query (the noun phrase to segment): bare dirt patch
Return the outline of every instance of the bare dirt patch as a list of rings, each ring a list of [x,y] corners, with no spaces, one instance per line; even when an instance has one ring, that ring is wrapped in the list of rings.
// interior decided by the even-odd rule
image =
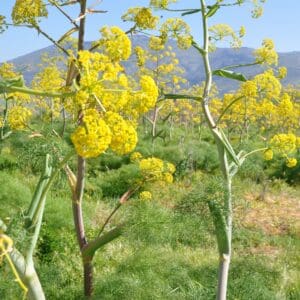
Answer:
[[[236,212],[241,224],[247,228],[258,229],[269,235],[283,235],[291,233],[295,234],[300,237],[300,197],[292,196],[285,192],[278,192],[277,194],[269,192],[265,193],[263,201],[257,192],[246,193],[244,197],[246,203],[241,207],[237,207]]]

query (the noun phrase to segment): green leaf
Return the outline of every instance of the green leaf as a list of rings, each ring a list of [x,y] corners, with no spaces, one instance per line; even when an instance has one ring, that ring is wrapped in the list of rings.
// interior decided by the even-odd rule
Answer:
[[[206,15],[206,18],[212,17],[217,11],[217,10],[221,7],[217,4],[214,5],[209,8],[209,10]]]
[[[233,148],[226,135],[221,128],[219,130],[221,134],[221,141],[224,146],[227,153],[238,167],[240,166],[240,161],[235,152]]]
[[[194,9],[189,11],[188,11],[181,14],[181,16],[183,16],[193,14],[200,12],[201,12],[201,9]]]
[[[10,79],[0,80],[0,93],[5,93],[7,88],[12,87],[24,87],[24,81],[23,76],[18,76],[18,77]]]
[[[192,46],[203,56],[207,53],[203,50],[205,49],[203,49],[194,41],[192,41]]]
[[[229,70],[223,69],[218,69],[213,71],[213,75],[219,76],[236,80],[245,82],[247,79],[243,74],[234,72]]]
[[[60,43],[65,39],[75,32],[79,31],[78,30],[78,29],[77,27],[73,27],[64,34],[63,35],[57,42],[58,43]]]
[[[220,255],[225,254],[229,254],[230,250],[230,245],[226,223],[224,214],[222,210],[219,206],[215,201],[209,201],[208,204],[213,220],[213,221],[215,228],[218,247],[218,248]]]

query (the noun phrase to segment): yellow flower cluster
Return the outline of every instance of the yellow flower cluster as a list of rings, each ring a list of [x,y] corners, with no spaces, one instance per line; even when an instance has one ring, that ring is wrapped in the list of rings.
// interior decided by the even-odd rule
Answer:
[[[0,127],[2,128],[4,125],[4,120],[2,116],[0,118]]]
[[[32,111],[27,108],[26,107],[17,105],[18,106],[14,106],[9,110],[8,117],[8,123],[11,129],[16,130],[22,130],[26,128],[29,121],[32,115]]]
[[[135,128],[127,121],[122,118],[119,114],[112,112],[107,112],[105,115],[105,120],[109,127],[111,131],[112,135],[110,147],[112,150],[119,154],[125,154],[131,152],[135,148],[137,141],[137,134]]]
[[[165,45],[165,44],[164,40],[160,37],[155,36],[151,36],[149,40],[149,48],[152,50],[159,51],[163,49],[164,49]]]
[[[268,150],[264,151],[264,159],[268,161],[273,159],[274,154],[272,150],[273,149],[266,149]]]
[[[190,48],[193,39],[190,33],[190,28],[188,24],[181,19],[179,18],[168,18],[162,25],[160,29],[160,34],[161,32],[160,38],[163,40],[164,44],[167,40],[168,36],[177,40],[177,44],[180,49],[184,49],[185,50],[189,48]]]
[[[273,70],[269,69],[264,72],[264,73],[256,75],[253,80],[256,84],[257,88],[260,92],[260,97],[264,96],[265,97],[271,99],[276,99],[279,97],[281,90],[281,84],[279,80],[276,76],[274,76]]]
[[[287,75],[287,68],[285,67],[279,67],[278,70],[278,78],[280,79],[284,79]]]
[[[271,160],[273,157],[273,151],[278,153],[278,154],[286,159],[286,166],[290,168],[296,167],[297,163],[297,159],[289,156],[298,148],[300,149],[300,137],[296,137],[294,134],[290,133],[288,134],[277,134],[272,137],[270,141],[270,148],[265,151],[264,154],[264,158],[267,160]]]
[[[150,2],[150,6],[157,8],[161,8],[163,9],[167,8],[169,4],[177,2],[177,0],[151,0]]]
[[[72,133],[71,138],[76,150],[79,155],[86,158],[95,157],[99,156],[102,153],[108,148],[110,144],[112,139],[112,135],[111,131],[105,121],[101,117],[99,113],[94,109],[87,109],[84,113],[82,124],[78,126],[74,133]]]
[[[137,64],[140,68],[141,67],[145,65],[146,58],[145,54],[145,50],[142,47],[138,46],[137,47],[136,46],[134,50],[137,60]]]
[[[4,62],[0,67],[0,78],[5,79],[9,79],[16,78],[20,76],[20,73],[19,73],[15,71],[15,66],[11,63]],[[15,92],[13,93],[9,93],[7,96],[7,98],[14,99],[15,101],[22,102],[29,102],[31,99],[32,98],[28,95],[23,93]]]
[[[7,79],[9,79],[17,77],[18,75],[14,70],[14,65],[11,63],[4,62],[0,67],[0,78]]]
[[[230,46],[236,48],[240,47],[242,45],[242,41],[241,38],[245,32],[244,28],[241,28],[241,29],[238,36],[232,27],[227,24],[220,23],[222,24],[216,24],[212,26],[209,28],[209,32],[211,40],[211,50],[215,50],[216,46],[216,42],[229,40]]]
[[[139,152],[133,152],[130,156],[130,161],[133,162],[137,162],[143,158],[142,154]]]
[[[148,111],[152,108],[154,107],[158,97],[158,89],[154,81],[150,76],[145,75],[141,77],[140,81],[141,91],[132,93],[132,97],[130,102],[128,102],[128,103],[124,110],[127,114],[132,116],[136,118],[141,114],[142,114]]]
[[[274,135],[270,141],[271,148],[277,151],[282,154],[286,154],[292,152],[296,149],[296,137],[294,134],[290,133],[288,134],[278,134]]]
[[[278,77],[274,74],[273,70],[267,70],[257,75],[252,79],[242,83],[236,93],[224,94],[223,99],[212,99],[210,102],[210,107],[214,116],[218,118],[219,114],[226,109],[226,113],[222,117],[222,122],[220,125],[224,127],[228,126],[237,131],[238,127],[246,129],[255,124],[257,128],[264,132],[268,130],[282,130],[295,132],[299,126],[300,106],[297,102],[295,96],[290,95],[283,89]]]
[[[144,191],[139,194],[139,198],[142,200],[150,200],[152,199],[152,195],[151,192],[147,191]]]
[[[129,57],[131,53],[131,42],[127,35],[119,28],[115,26],[111,26],[113,27],[103,27],[101,30],[102,38],[99,42],[103,49],[105,54],[109,56],[113,61],[127,60]]]
[[[176,169],[174,165],[170,163],[166,163],[158,158],[153,157],[151,158],[144,158],[140,159],[139,163],[139,167],[141,171],[142,176],[148,181],[148,180],[155,181],[163,181],[167,183],[172,183],[173,181],[173,175]]]
[[[44,68],[38,73],[34,77],[32,83],[32,87],[41,90],[51,92],[59,91],[63,86],[65,82],[62,75],[61,70],[54,64],[50,64]],[[39,110],[44,110],[44,112],[48,114],[46,117],[51,116],[51,119],[59,117],[61,112],[62,107],[61,103],[61,99],[57,98],[51,98],[47,99],[46,97],[36,97],[35,101],[37,106],[38,106]]]
[[[122,16],[123,21],[128,21],[135,22],[135,26],[141,29],[155,29],[157,25],[159,19],[157,16],[153,16],[152,12],[150,8],[142,7],[132,7],[134,8],[129,8],[126,13]]]
[[[262,47],[254,51],[254,54],[256,58],[256,61],[262,63],[269,65],[277,65],[278,63],[278,54],[276,53],[273,41],[270,39],[264,39],[262,43]]]
[[[104,38],[100,40],[102,49],[105,49],[104,54],[96,52],[92,53],[88,51],[80,51],[78,60],[75,61],[80,72],[80,85],[74,99],[76,107],[81,111],[82,119],[81,123],[72,135],[72,140],[79,155],[86,158],[97,156],[105,151],[109,147],[118,154],[124,154],[132,151],[136,145],[137,141],[137,135],[134,125],[136,120],[141,114],[146,112],[154,106],[158,96],[158,90],[153,79],[148,76],[142,76],[140,80],[140,91],[133,90],[131,81],[122,73],[123,69],[119,63],[121,59],[126,59],[128,54],[124,49],[131,45],[124,46],[124,33],[120,34],[121,30],[113,27],[109,30],[106,26],[102,31]],[[119,54],[112,53],[111,50],[118,51]]]
[[[291,158],[287,157],[286,164],[286,165],[288,168],[292,168],[296,166],[297,164],[297,159],[295,158]]]
[[[12,19],[15,25],[16,24],[36,24],[38,18],[45,17],[47,17],[48,14],[45,3],[41,0],[16,0],[15,4],[12,11]]]

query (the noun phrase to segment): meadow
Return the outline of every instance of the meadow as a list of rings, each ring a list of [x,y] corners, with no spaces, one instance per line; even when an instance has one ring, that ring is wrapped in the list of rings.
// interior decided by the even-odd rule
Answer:
[[[30,81],[22,76],[22,67],[4,61],[0,66],[0,298],[37,300],[54,299],[252,299],[300,299],[299,257],[300,109],[299,86],[283,84],[289,70],[280,64],[273,39],[265,38],[247,61],[230,64],[225,60],[221,67],[212,64],[212,53],[221,45],[239,48],[246,33],[244,25],[235,29],[224,23],[210,25],[215,15],[229,8],[251,4],[250,15],[255,19],[262,15],[264,1],[200,1],[195,8],[170,9],[176,0],[152,0],[147,7],[131,7],[119,18],[129,26],[126,31],[117,26],[101,26],[100,36],[90,43],[86,43],[86,21],[90,15],[106,14],[105,10],[95,9],[102,1],[93,4],[86,0],[68,1],[16,0],[9,15],[0,15],[0,33],[15,29],[29,28],[56,46],[56,55],[43,53]],[[202,65],[202,81],[192,85],[177,56],[178,51],[192,50]],[[54,38],[43,21],[54,18],[59,13],[69,29]],[[192,14],[199,17],[202,32],[194,37],[187,21]],[[131,37],[135,34],[143,34],[147,45],[133,45]],[[215,78],[236,83],[219,90]],[[255,74],[242,72],[249,67],[257,67]],[[180,16],[169,19],[170,12]],[[167,17],[157,15],[158,10]]]

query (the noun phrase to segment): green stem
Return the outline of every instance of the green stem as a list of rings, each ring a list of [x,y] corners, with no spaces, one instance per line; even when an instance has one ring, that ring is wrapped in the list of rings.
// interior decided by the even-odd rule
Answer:
[[[63,93],[53,92],[48,92],[37,90],[32,89],[25,87],[24,87],[9,86],[4,88],[7,93],[18,92],[37,96],[52,97],[62,98],[67,97],[74,96],[76,92],[67,92]]]
[[[47,184],[43,190],[43,191],[40,198],[41,200],[39,202],[35,211],[32,218],[32,223],[33,225],[37,224],[37,222],[39,218],[40,212],[43,206],[45,201],[46,195],[50,188],[56,177],[67,162],[74,154],[74,152],[72,151],[68,154],[67,154],[65,158],[61,161],[59,165],[54,172],[53,172],[48,181]]]
[[[45,300],[45,296],[42,287],[35,269],[33,263],[27,264],[22,254],[15,248],[14,247],[10,254],[9,254],[12,261],[22,281],[26,286],[28,289],[28,294],[27,296],[29,300]]]
[[[37,185],[28,210],[26,214],[26,216],[28,220],[28,226],[32,225],[31,224],[32,218],[33,216],[39,201],[41,200],[41,195],[45,186],[47,182],[51,172],[49,169],[49,161],[50,157],[47,153],[45,167],[44,171],[41,176]]]
[[[4,131],[5,124],[7,120],[8,114],[8,102],[6,93],[4,93],[5,107],[3,119],[3,123],[1,129],[1,140],[3,140],[5,138]]]
[[[82,255],[84,258],[88,258],[88,257],[92,258],[97,250],[101,247],[110,242],[121,235],[124,225],[120,225],[91,241],[83,247],[82,251]]]
[[[253,66],[261,64],[264,61],[259,61],[257,62],[250,63],[244,64],[239,64],[233,65],[222,67],[222,69],[232,69],[236,68],[245,67]]]
[[[268,147],[266,147],[262,148],[256,149],[248,153],[243,156],[244,159],[249,156],[258,152],[264,151],[268,149]]]
[[[45,206],[46,198],[46,194],[44,194],[44,198],[40,197],[43,193],[40,193],[40,196],[39,200],[37,197],[37,201],[42,202],[42,204],[39,213],[37,223],[34,230],[34,233],[31,239],[29,247],[27,251],[26,258],[26,263],[29,264],[33,264],[33,253],[37,243],[42,223],[43,215]],[[48,153],[46,156],[44,173],[42,174],[43,182],[45,184],[41,185],[44,187],[47,183],[51,175],[52,169],[51,165],[49,165],[50,156]]]
[[[199,102],[203,100],[203,97],[198,96],[194,96],[186,94],[163,94],[163,98],[160,100],[156,102],[162,102],[160,101],[171,99],[175,100],[184,99],[188,99],[195,100]]]
[[[220,124],[218,123],[220,122],[222,118],[233,104],[234,104],[238,101],[245,97],[246,96],[242,96],[238,97],[231,102],[222,112],[218,118],[216,122],[216,124]]]
[[[220,253],[219,275],[217,297],[218,300],[225,300],[226,298],[227,284],[231,251],[232,217],[231,181],[228,163],[227,154],[225,150],[225,146],[229,147],[222,134],[217,127],[215,122],[212,116],[208,105],[210,92],[212,84],[212,73],[208,54],[209,52],[209,37],[207,21],[205,0],[200,0],[201,5],[203,33],[203,51],[198,51],[202,54],[206,77],[203,95],[202,105],[205,117],[207,121],[208,125],[212,132],[217,145],[219,157],[220,165],[224,181],[225,194],[224,205],[226,224],[225,230],[228,238],[228,253]],[[224,260],[225,255],[227,260]],[[222,263],[226,261],[226,264]]]

